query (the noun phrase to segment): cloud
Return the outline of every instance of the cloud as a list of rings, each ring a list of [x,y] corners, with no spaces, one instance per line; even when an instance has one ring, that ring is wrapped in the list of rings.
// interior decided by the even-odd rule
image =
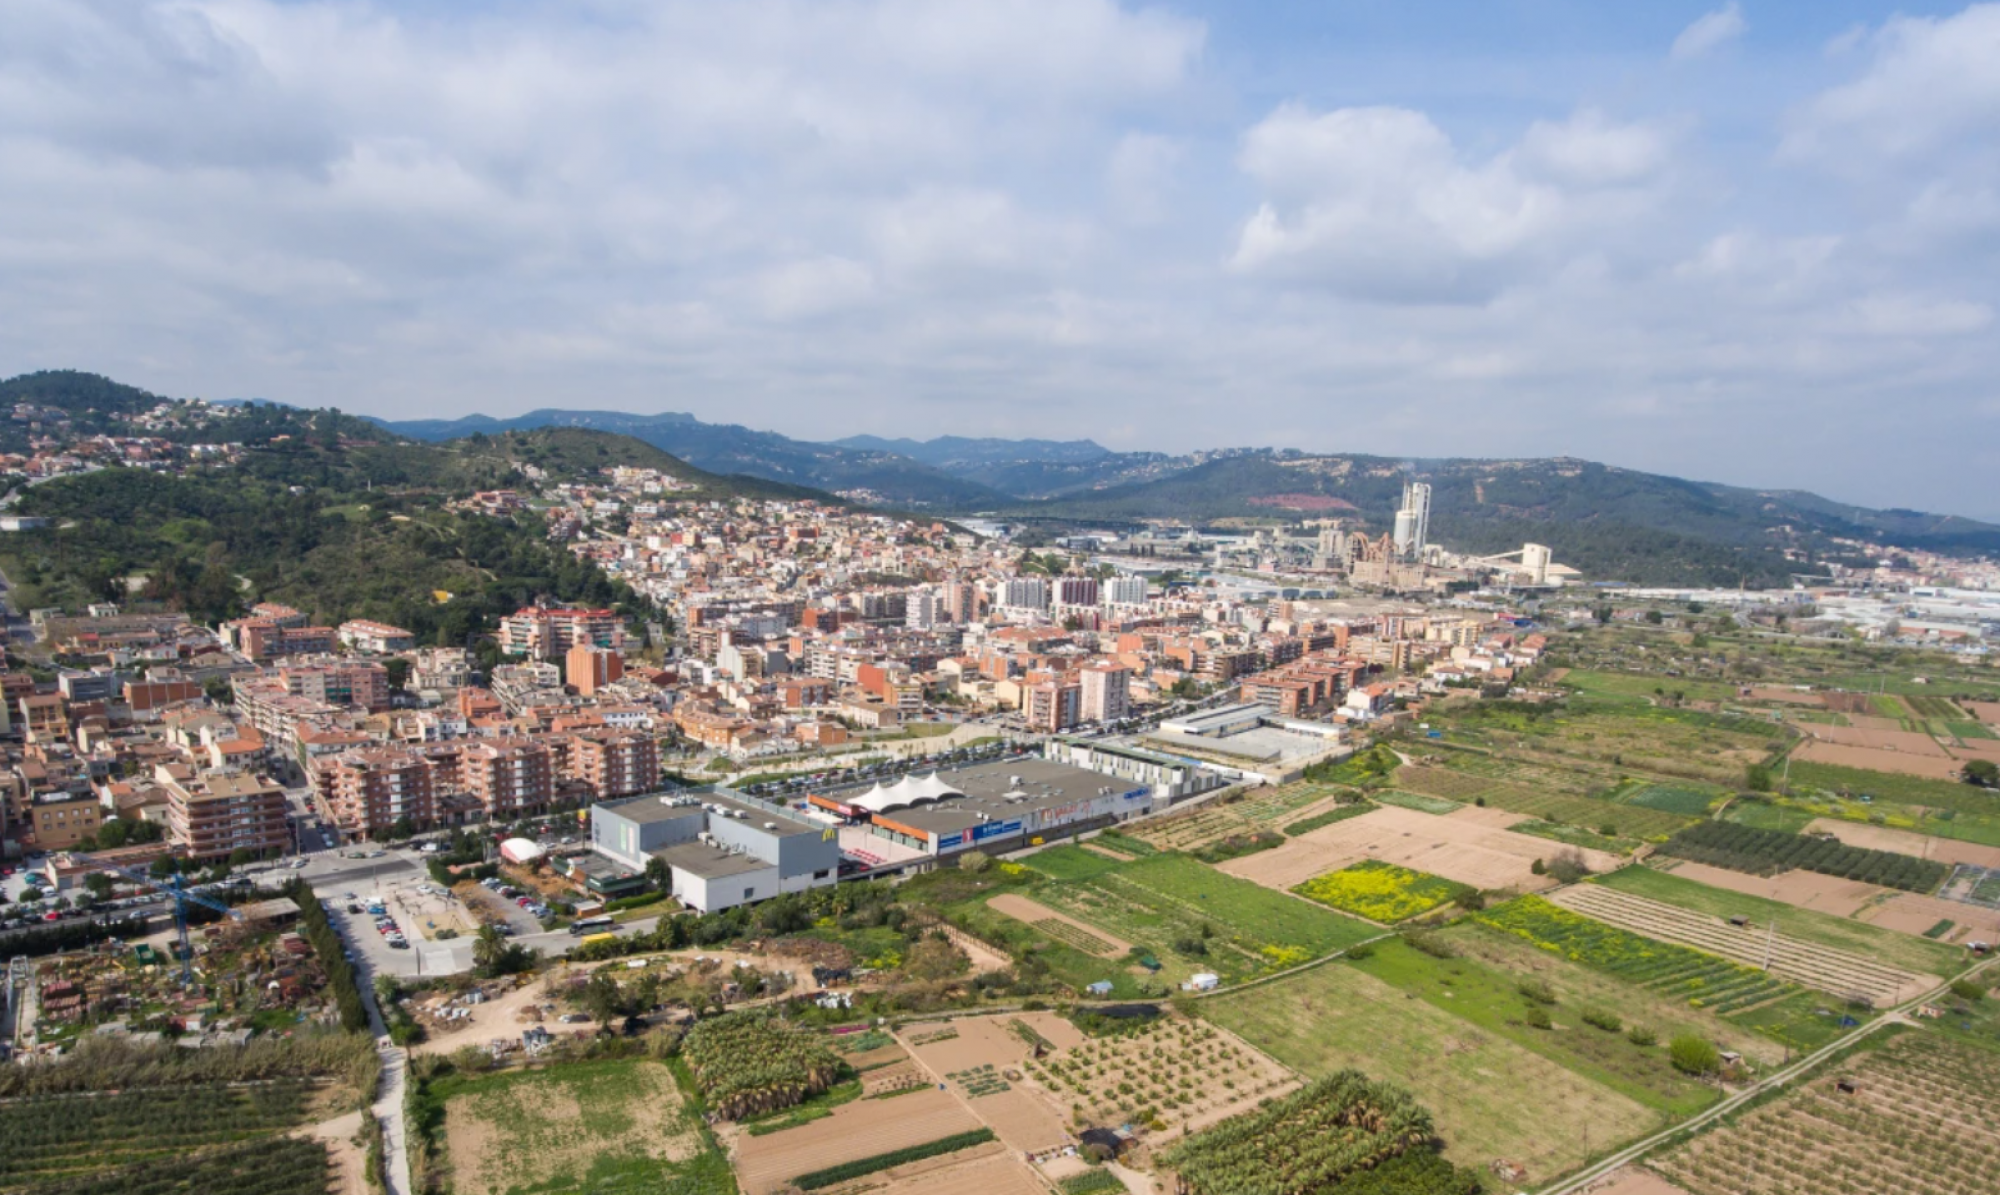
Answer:
[[[1517,145],[1482,161],[1469,159],[1426,114],[1399,108],[1350,108],[1317,114],[1298,104],[1285,104],[1247,132],[1238,163],[1268,196],[1242,228],[1230,265],[1239,273],[1310,282],[1350,296],[1397,301],[1484,301],[1515,280],[1554,264],[1570,234],[1632,205],[1618,192],[1654,181],[1668,160],[1664,137],[1641,125],[1616,125],[1598,112],[1584,111],[1561,123],[1535,122]]]
[[[1976,4],[1953,16],[1939,18],[1896,16],[1858,43],[1872,54],[1860,77],[1814,96],[1793,114],[1780,151],[1787,157],[1842,169],[1872,169],[1883,160],[1902,162],[1968,150],[1985,167],[1997,161],[1993,138],[2000,135],[2000,4]]]
[[[1739,40],[1748,28],[1737,0],[1732,0],[1722,8],[1705,14],[1689,25],[1677,36],[1670,49],[1670,58],[1675,61],[1686,61],[1707,56],[1723,46]]]

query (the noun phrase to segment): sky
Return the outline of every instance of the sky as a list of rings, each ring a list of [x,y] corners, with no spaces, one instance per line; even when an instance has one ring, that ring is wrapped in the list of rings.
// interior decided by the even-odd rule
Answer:
[[[78,367],[174,396],[260,397],[394,418],[513,414],[540,407],[681,411],[817,440],[854,434],[1090,437],[1116,450],[1275,446],[1408,457],[1570,455],[1669,474],[2000,520],[2000,4],[1367,0],[1147,5],[1100,0],[576,0],[570,3],[9,0],[0,50],[0,374]]]

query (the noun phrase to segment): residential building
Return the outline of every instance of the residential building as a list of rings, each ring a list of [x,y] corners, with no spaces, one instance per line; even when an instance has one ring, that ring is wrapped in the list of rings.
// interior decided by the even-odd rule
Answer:
[[[1082,722],[1107,722],[1122,719],[1130,712],[1129,684],[1132,670],[1122,664],[1106,660],[1096,660],[1082,666],[1078,671],[1080,694],[1079,716]]]
[[[616,650],[624,646],[623,622],[612,610],[539,607],[525,607],[502,620],[499,639],[502,650],[511,655],[523,655],[536,659],[552,659],[563,655],[579,643]]]
[[[168,794],[167,836],[193,858],[206,859],[225,857],[240,849],[258,855],[282,851],[290,841],[284,789],[268,778],[247,772],[214,772],[182,777],[163,771],[158,778]]]
[[[341,643],[353,650],[373,654],[389,654],[414,649],[416,643],[414,634],[404,629],[368,620],[351,620],[340,625],[337,632]]]
[[[580,697],[593,697],[601,688],[621,679],[624,674],[624,661],[619,653],[586,643],[579,643],[569,648],[564,658],[567,684],[575,689]]]

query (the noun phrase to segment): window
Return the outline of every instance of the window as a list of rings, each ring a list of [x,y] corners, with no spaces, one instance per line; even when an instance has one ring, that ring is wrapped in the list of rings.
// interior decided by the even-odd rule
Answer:
[[[754,897],[754,887],[746,887],[743,891],[743,899],[747,901]]]
[[[813,880],[822,880],[828,877],[830,873],[830,869],[821,869],[813,872]]]

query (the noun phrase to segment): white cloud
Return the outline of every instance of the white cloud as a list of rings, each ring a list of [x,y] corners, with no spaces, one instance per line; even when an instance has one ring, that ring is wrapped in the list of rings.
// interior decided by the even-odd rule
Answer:
[[[1938,18],[1896,16],[1862,42],[1873,54],[1860,78],[1817,95],[1794,115],[1782,147],[1786,155],[1843,168],[1870,169],[1880,158],[1900,161],[1969,149],[1989,166],[1995,161],[1994,136],[2000,136],[2000,4],[1976,4],[1953,16]]]
[[[1747,23],[1736,0],[1732,0],[1722,8],[1705,14],[1689,25],[1677,36],[1670,49],[1670,57],[1677,62],[1703,57],[1728,44],[1740,39],[1747,29]]]
[[[1643,126],[1614,124],[1597,112],[1583,112],[1562,123],[1537,122],[1517,146],[1482,161],[1469,160],[1425,114],[1398,108],[1351,108],[1321,114],[1287,103],[1246,133],[1238,164],[1269,196],[1242,229],[1231,264],[1239,272],[1308,281],[1342,294],[1402,301],[1482,301],[1522,276],[1553,265],[1565,240],[1604,218],[1631,215],[1634,206],[1618,191],[1658,176],[1669,156],[1664,138]]]

